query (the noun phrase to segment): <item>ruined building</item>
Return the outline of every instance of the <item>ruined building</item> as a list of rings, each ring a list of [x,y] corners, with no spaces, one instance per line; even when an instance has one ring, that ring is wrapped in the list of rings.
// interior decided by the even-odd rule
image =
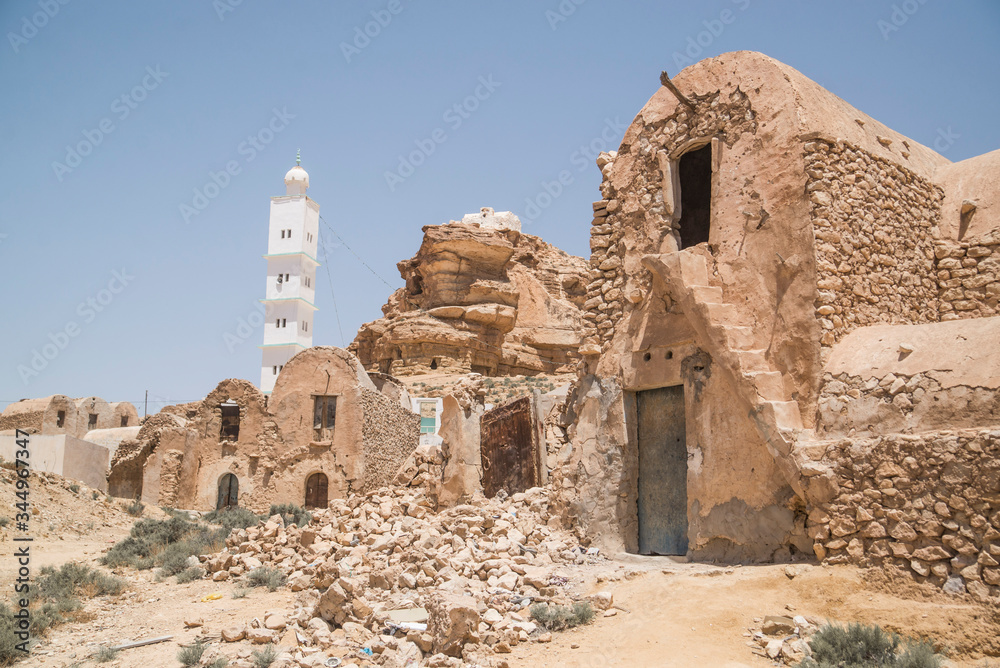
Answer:
[[[135,437],[140,419],[134,406],[127,402],[110,403],[97,396],[75,399],[62,395],[53,395],[45,398],[25,399],[8,405],[0,416],[0,458],[14,462],[16,450],[16,429],[31,434],[31,463],[35,470],[55,473],[79,480],[97,489],[106,490],[106,470],[121,440]]]
[[[567,517],[575,518],[595,541],[613,550],[742,561],[785,559],[801,554],[835,563],[890,564],[940,585],[965,588],[979,597],[1000,594],[1000,316],[1000,150],[956,164],[872,119],[790,67],[757,53],[737,52],[696,63],[662,86],[636,116],[617,152],[600,156],[602,199],[595,203],[585,317],[584,368],[558,422],[562,443],[550,444],[548,462]]]
[[[384,318],[363,325],[350,348],[368,369],[399,376],[427,373],[478,373],[488,376],[565,372],[573,370],[577,361],[583,323],[580,308],[584,302],[586,262],[520,231],[520,221],[513,214],[485,208],[478,214],[471,214],[445,225],[423,227],[424,240],[416,256],[397,265],[407,285],[394,293],[383,308]]]
[[[136,438],[121,445],[112,464],[108,481],[111,494],[162,506],[206,510],[238,505],[262,512],[272,503],[293,503],[310,507],[326,507],[328,500],[388,485],[418,444],[420,419],[406,407],[410,401],[397,383],[379,383],[389,392],[381,393],[352,354],[334,347],[312,347],[291,358],[279,375],[272,394],[266,398],[251,382],[234,379],[223,381],[206,398],[195,403],[168,407],[146,421]]]

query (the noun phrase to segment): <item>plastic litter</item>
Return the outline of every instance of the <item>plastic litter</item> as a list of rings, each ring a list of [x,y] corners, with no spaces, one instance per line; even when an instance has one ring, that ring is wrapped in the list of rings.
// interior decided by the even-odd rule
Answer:
[[[202,598],[200,602],[206,602],[211,601],[218,600],[223,598],[223,594],[220,592],[214,592],[207,595]]]

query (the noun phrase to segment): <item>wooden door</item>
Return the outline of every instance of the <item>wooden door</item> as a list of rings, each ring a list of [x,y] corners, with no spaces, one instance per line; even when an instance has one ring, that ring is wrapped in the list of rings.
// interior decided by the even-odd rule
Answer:
[[[238,507],[238,480],[236,476],[230,472],[221,477],[219,481],[218,492],[217,509],[219,510]]]
[[[322,473],[314,473],[307,479],[305,499],[305,508],[326,508],[328,505],[328,479],[326,475]]]
[[[537,441],[533,421],[531,397],[523,397],[485,413],[481,423],[481,455],[484,472],[483,483],[486,497],[494,497],[502,488],[509,495],[528,489],[539,484],[537,466]]]
[[[637,392],[638,481],[638,527],[639,549],[640,554],[685,555],[688,549],[687,494],[687,457],[683,385]]]

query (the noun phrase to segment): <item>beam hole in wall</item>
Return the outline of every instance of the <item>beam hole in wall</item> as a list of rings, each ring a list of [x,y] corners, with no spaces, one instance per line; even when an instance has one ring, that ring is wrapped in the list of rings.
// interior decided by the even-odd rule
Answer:
[[[665,355],[665,359],[669,360],[673,359],[673,351],[667,351]]]
[[[709,241],[711,210],[712,152],[710,143],[682,154],[679,164],[680,197],[681,201],[679,227],[681,242],[680,246],[682,250]]]
[[[645,362],[649,362],[651,359],[651,353],[647,352],[643,355],[643,359]]]

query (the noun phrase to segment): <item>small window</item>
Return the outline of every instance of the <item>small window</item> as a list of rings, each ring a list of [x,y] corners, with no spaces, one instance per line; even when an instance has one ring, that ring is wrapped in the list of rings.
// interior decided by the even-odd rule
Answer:
[[[127,427],[129,419],[128,416],[121,416],[120,425],[122,427]]]
[[[436,402],[420,402],[420,433],[426,433],[433,434],[436,430]]]
[[[314,428],[316,440],[321,441],[332,440],[336,416],[336,396],[314,396]]]
[[[285,229],[281,230],[281,238],[284,239],[285,237]]]
[[[285,282],[289,282],[290,280],[290,275],[289,273],[285,273],[284,278],[285,278]]]
[[[705,146],[689,151],[681,156],[679,163],[679,174],[681,207],[679,225],[682,250],[709,241],[711,216],[712,147],[710,143]]]
[[[97,418],[98,418],[97,414],[89,414],[88,421],[88,429],[92,430],[97,428]]]
[[[221,415],[220,441],[238,441],[240,423],[240,406],[230,400],[220,405]]]
[[[287,326],[287,322],[285,318],[283,318],[282,321],[282,328],[284,328]]]
[[[62,410],[57,412],[57,416],[56,427],[60,428],[64,427],[66,412]]]
[[[273,368],[273,375],[277,375],[278,371],[277,365],[274,365]]]

